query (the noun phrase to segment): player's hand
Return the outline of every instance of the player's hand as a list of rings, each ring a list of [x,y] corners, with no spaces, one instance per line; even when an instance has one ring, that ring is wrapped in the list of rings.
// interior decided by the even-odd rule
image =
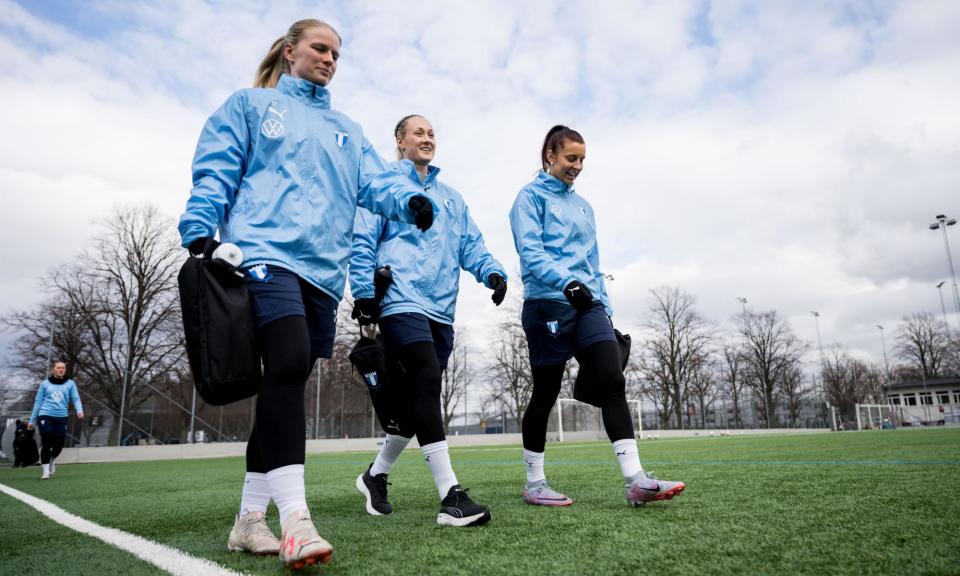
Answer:
[[[415,195],[409,200],[408,205],[414,214],[415,225],[423,232],[426,232],[432,225],[434,217],[433,205],[425,196],[419,195]]]
[[[379,306],[374,298],[359,298],[354,300],[354,307],[350,318],[357,320],[361,326],[365,326],[376,323],[379,318]]]
[[[207,237],[201,237],[191,242],[188,248],[189,252],[194,256],[202,256],[207,259],[210,259],[213,252],[221,244],[217,240]]]
[[[84,418],[84,414],[83,412],[79,412],[75,414],[78,420],[83,420]]]
[[[563,293],[571,306],[579,312],[583,312],[589,310],[593,304],[592,294],[587,287],[578,281],[572,281],[564,288]]]
[[[28,422],[26,425],[26,429],[29,430],[33,430],[33,428],[34,428],[32,424]]]
[[[495,305],[499,306],[504,300],[507,289],[507,281],[498,273],[491,273],[487,279],[488,286],[494,291],[491,298]]]

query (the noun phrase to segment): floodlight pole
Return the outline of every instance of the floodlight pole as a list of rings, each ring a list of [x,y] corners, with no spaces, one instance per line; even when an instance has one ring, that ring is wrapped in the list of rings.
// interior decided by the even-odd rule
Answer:
[[[958,288],[947,235],[947,227],[955,225],[958,221],[953,218],[948,218],[943,214],[936,215],[936,222],[929,225],[929,229],[934,230],[942,229],[945,250],[952,284],[952,288],[955,310],[958,315],[958,325],[960,325],[960,292]]]
[[[196,443],[195,434],[195,421],[196,401],[197,391],[195,386],[193,389],[191,409],[190,432],[189,431],[190,437],[188,443]]]
[[[126,365],[123,366],[123,376],[121,406],[119,417],[117,445],[118,447],[122,446],[122,432],[125,409],[125,404],[128,379],[128,371]]]
[[[316,383],[315,406],[314,431],[314,439],[319,439],[319,425],[320,403],[320,394],[321,368],[320,357],[316,361]]]
[[[935,286],[937,288],[944,322],[949,328],[948,320],[945,305],[944,299],[942,293],[942,287],[946,281],[942,281]]]
[[[887,403],[891,402],[891,379],[887,357],[883,324],[876,325],[880,332],[882,345],[882,353],[885,370],[885,377],[887,385]]]

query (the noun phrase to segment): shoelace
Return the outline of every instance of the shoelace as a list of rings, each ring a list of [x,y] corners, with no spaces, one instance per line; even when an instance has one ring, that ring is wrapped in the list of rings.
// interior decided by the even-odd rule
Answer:
[[[468,495],[469,488],[464,489],[460,488],[455,491],[456,499],[456,505],[460,505],[462,503],[468,502],[472,502]]]
[[[383,474],[378,474],[380,475],[372,476],[372,478],[377,485],[381,488],[385,489],[386,486],[392,485],[393,484],[387,481],[387,475]]]

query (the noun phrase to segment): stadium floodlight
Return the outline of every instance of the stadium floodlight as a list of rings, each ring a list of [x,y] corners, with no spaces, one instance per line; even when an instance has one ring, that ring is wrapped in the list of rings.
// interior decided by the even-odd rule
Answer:
[[[743,312],[745,316],[747,312],[746,305],[748,302],[747,298],[741,297],[737,297],[736,300],[741,304],[743,311]]]
[[[815,319],[815,324],[818,347],[822,362],[824,358],[824,355],[821,338],[819,326],[819,322],[820,312],[812,310],[810,313]]]
[[[944,244],[950,275],[952,282],[954,304],[958,317],[958,324],[960,324],[960,292],[958,288],[947,235],[947,228],[956,224],[957,220],[953,218],[948,218],[943,214],[936,215],[936,222],[929,225],[929,229],[934,231],[938,230],[942,230]]]

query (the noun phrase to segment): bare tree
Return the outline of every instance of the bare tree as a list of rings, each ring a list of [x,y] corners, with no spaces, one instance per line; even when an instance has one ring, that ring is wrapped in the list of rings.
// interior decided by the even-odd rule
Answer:
[[[780,319],[776,311],[754,313],[749,310],[737,316],[745,361],[747,381],[758,397],[758,409],[763,414],[768,427],[777,425],[776,409],[782,390],[782,384],[798,362],[806,348],[805,344],[797,338],[785,320]]]
[[[686,395],[686,389],[698,369],[709,355],[708,347],[712,336],[711,328],[695,309],[695,300],[692,295],[672,287],[661,287],[651,291],[650,305],[644,324],[651,334],[641,343],[641,369],[651,389],[657,389],[653,396],[663,399],[675,418],[678,427],[683,428],[683,400]],[[669,426],[669,411],[662,414],[664,427]]]
[[[856,403],[873,402],[882,402],[885,396],[882,369],[876,366],[869,365],[863,361],[852,357],[845,348],[835,343],[824,356],[821,371],[821,378],[828,401],[836,407],[843,419],[852,420],[856,418],[855,407]]]
[[[102,230],[94,237],[92,245],[78,257],[76,263],[55,270],[42,282],[49,299],[37,311],[14,313],[4,321],[24,338],[14,351],[14,363],[22,372],[44,365],[51,323],[54,327],[54,355],[67,360],[74,375],[85,391],[101,401],[113,412],[119,412],[126,380],[126,409],[134,409],[149,397],[151,388],[169,383],[169,374],[185,361],[175,273],[183,256],[171,222],[152,206],[118,207],[109,219],[101,222]]]
[[[948,360],[950,342],[947,324],[927,312],[914,314],[904,317],[898,328],[895,349],[899,358],[916,372],[917,376],[927,379],[942,376]]]
[[[463,344],[463,330],[458,330],[461,334],[461,338],[455,340],[454,348],[448,361],[447,367],[442,374],[441,404],[444,430],[449,432],[449,425],[454,416],[463,394],[464,389],[468,384],[467,378],[469,377],[465,344]]]
[[[787,423],[789,427],[800,427],[799,417],[807,395],[807,391],[804,387],[803,382],[803,371],[801,363],[798,360],[784,370],[781,380],[781,387],[784,403],[784,407],[788,422]]]
[[[741,406],[743,401],[746,383],[745,378],[745,364],[743,352],[734,345],[728,344],[723,346],[720,356],[720,367],[722,386],[732,402],[733,415],[735,428],[743,428],[743,422]]]
[[[490,372],[494,378],[490,390],[492,398],[502,403],[505,409],[515,421],[518,429],[522,428],[522,417],[533,389],[533,382],[526,337],[519,319],[520,315],[515,303],[507,310],[506,319],[498,324],[499,341],[495,342]]]
[[[707,409],[712,406],[718,395],[720,390],[717,366],[712,362],[710,358],[706,358],[694,371],[687,386],[687,394],[690,401],[696,402],[700,419],[700,429],[707,429]]]

